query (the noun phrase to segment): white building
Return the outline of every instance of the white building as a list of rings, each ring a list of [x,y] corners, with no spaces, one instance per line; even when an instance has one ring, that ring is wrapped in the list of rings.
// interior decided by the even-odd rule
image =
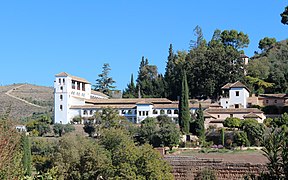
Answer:
[[[156,117],[159,115],[165,114],[170,117],[174,120],[177,120],[178,116],[178,102],[174,101],[164,98],[145,98],[113,99],[109,99],[109,97],[104,94],[97,91],[91,90],[91,84],[85,79],[70,75],[67,73],[63,72],[55,75],[54,88],[54,107],[55,105],[54,123],[58,123],[67,124],[72,122],[74,117],[79,117],[84,120],[92,119],[95,112],[100,111],[104,108],[111,107],[118,110],[120,115],[124,116],[130,121],[135,123],[139,123],[147,117]],[[191,113],[194,113],[198,107],[198,103],[193,104],[191,103],[189,104]]]
[[[223,97],[220,100],[220,104],[222,107],[223,108],[247,108],[248,101],[247,103],[247,101],[249,97],[249,90],[245,85],[238,81],[234,83],[228,83],[221,88]]]

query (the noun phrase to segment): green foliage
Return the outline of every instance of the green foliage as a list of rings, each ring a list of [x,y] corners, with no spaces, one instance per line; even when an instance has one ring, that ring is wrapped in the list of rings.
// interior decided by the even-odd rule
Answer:
[[[281,23],[285,25],[287,25],[288,23],[288,6],[286,6],[283,12],[280,14],[281,18]]]
[[[223,123],[223,124],[225,127],[234,128],[240,128],[241,126],[241,120],[239,118],[233,117],[229,117],[225,119]]]
[[[162,75],[160,74],[158,74],[157,66],[153,65],[149,65],[148,59],[145,59],[143,55],[138,72],[137,84],[136,87],[138,93],[138,97],[163,97],[165,89],[164,86],[164,79]]]
[[[157,127],[157,123],[155,118],[150,117],[146,117],[141,123],[141,126],[139,130],[139,140],[140,144],[148,143],[153,145],[155,147],[159,147],[161,143],[160,141],[159,134],[158,135],[159,128]]]
[[[223,128],[221,128],[221,143],[224,147],[225,143],[225,129]]]
[[[63,134],[68,133],[74,131],[75,131],[75,127],[73,125],[69,124],[64,125],[62,124],[57,123],[53,125],[53,131],[55,135],[59,135],[61,137]]]
[[[116,82],[111,78],[113,77],[109,77],[109,73],[111,69],[109,64],[108,63],[104,63],[102,69],[103,69],[101,74],[98,75],[99,79],[96,79],[96,84],[94,85],[94,89],[103,93],[107,95],[110,95],[111,90],[112,90],[116,87],[112,85]]]
[[[179,125],[182,132],[182,133],[187,134],[189,134],[190,126],[190,119],[191,121],[189,106],[189,92],[188,88],[186,72],[184,70],[182,80],[182,87],[180,99],[179,104]]]
[[[231,46],[236,49],[241,48],[243,48],[248,47],[249,41],[248,35],[243,33],[244,32],[239,32],[235,30],[224,30],[221,34],[221,39],[224,45],[229,46]]]
[[[239,146],[249,146],[250,144],[249,140],[248,140],[246,132],[240,131],[236,131],[238,132],[235,132],[234,138],[234,142]]]
[[[273,105],[269,106],[266,106],[261,109],[265,114],[279,114],[280,111],[278,107]]]
[[[85,123],[84,128],[83,126],[84,132],[88,133],[89,137],[93,137],[96,131],[96,126],[92,123]]]
[[[123,97],[126,98],[133,98],[137,97],[137,90],[135,85],[134,82],[133,74],[131,74],[131,78],[130,82],[127,86],[127,87],[123,92]]]
[[[215,180],[217,179],[216,176],[215,172],[212,170],[208,169],[204,169],[202,170],[197,172],[196,177],[195,175],[195,180]]]
[[[262,39],[259,41],[259,43],[258,48],[265,51],[269,49],[270,47],[276,43],[276,39],[274,38],[270,38],[266,37]]]
[[[253,119],[247,119],[243,121],[242,122],[242,126],[243,130],[247,135],[249,141],[251,145],[253,145],[260,146],[261,140],[264,134],[264,125],[257,122],[257,120]]]
[[[199,108],[196,113],[196,125],[195,127],[197,135],[199,138],[201,142],[201,143],[205,142],[205,132],[204,119],[203,110],[201,106],[201,104],[199,104]]]
[[[52,118],[50,114],[44,114],[40,113],[42,114],[33,114],[33,116],[29,119],[27,124],[26,125],[27,131],[30,132],[35,132],[32,134],[35,134],[41,136],[42,136],[47,133],[51,132],[50,125],[52,122]]]
[[[55,150],[56,141],[40,138],[32,138],[31,141],[31,149],[32,159],[33,165],[38,173],[42,174],[48,172],[50,168],[52,168],[51,162],[52,163],[51,159]]]
[[[32,162],[31,151],[31,147],[30,142],[28,136],[27,136],[23,134],[21,140],[23,152],[23,156],[22,160],[24,172],[24,175],[29,176],[31,175],[31,168]]]
[[[167,146],[172,150],[172,147],[175,146],[179,145],[180,139],[180,132],[179,130],[174,123],[169,123],[171,124],[165,124],[160,127],[159,134],[161,142],[162,145]]]

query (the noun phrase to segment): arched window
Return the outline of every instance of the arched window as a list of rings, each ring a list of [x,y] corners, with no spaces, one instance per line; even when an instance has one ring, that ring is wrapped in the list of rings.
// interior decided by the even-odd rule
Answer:
[[[164,114],[165,112],[162,108],[160,111],[160,114]]]
[[[169,110],[167,110],[167,114],[172,114],[172,112],[169,108]]]
[[[87,110],[84,110],[83,114],[86,115],[87,115]]]
[[[93,110],[90,110],[90,115],[94,114],[93,113]]]

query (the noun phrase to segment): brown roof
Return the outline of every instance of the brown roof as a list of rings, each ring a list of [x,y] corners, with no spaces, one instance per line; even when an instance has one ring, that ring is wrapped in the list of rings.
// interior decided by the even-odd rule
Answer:
[[[204,111],[203,114],[205,119],[206,118],[211,118],[212,117],[214,119],[218,119],[214,116],[213,116],[210,114]]]
[[[240,54],[240,58],[250,58],[248,56],[244,54]]]
[[[263,119],[254,113],[252,112],[248,114],[243,116],[245,118],[260,118]]]
[[[165,103],[169,104],[173,102],[166,98],[123,98],[121,99],[88,99],[87,98],[86,103],[99,104],[136,104],[136,103],[145,101],[145,103],[161,104],[165,104]]]
[[[110,107],[110,108],[121,109],[132,109],[137,107],[134,105],[129,105],[123,104],[125,105],[121,104],[123,105],[77,105],[71,106],[71,109],[100,109]]]
[[[262,111],[256,108],[221,108],[223,109],[217,108],[209,108],[205,110],[204,111],[204,112],[211,113],[252,113],[250,112],[257,113],[263,113]]]
[[[260,94],[259,97],[270,98],[288,98],[287,94]]]
[[[238,81],[234,83],[228,83],[221,88],[221,89],[225,89],[238,88],[244,88],[248,90],[250,93],[250,91],[244,84],[239,81]]]
[[[91,90],[91,94],[98,95],[98,96],[107,97],[107,98],[110,97],[105,94],[99,91]]]
[[[55,75],[55,77],[71,77],[72,79],[73,80],[85,83],[90,84],[90,82],[83,78],[78,77],[74,76],[71,75],[65,72],[61,72],[61,73]]]

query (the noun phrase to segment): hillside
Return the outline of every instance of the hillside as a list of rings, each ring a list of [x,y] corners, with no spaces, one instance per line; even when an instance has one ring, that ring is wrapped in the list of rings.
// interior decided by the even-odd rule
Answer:
[[[31,115],[34,113],[49,112],[53,112],[53,88],[51,87],[40,86],[28,84],[12,84],[14,85],[0,86],[0,114],[4,114],[10,106],[11,108],[10,116],[14,119],[20,119]]]

